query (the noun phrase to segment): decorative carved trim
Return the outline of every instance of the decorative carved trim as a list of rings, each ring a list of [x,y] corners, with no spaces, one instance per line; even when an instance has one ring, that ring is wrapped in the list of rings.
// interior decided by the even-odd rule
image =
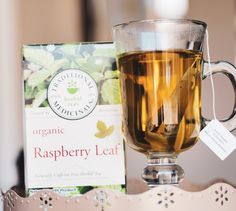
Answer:
[[[53,192],[47,190],[38,192],[32,196],[27,198],[20,197],[17,193],[11,190],[4,194],[4,211],[58,211],[62,210],[71,211],[76,211],[80,210],[93,211],[99,210],[100,211],[128,211],[132,210],[139,211],[155,211],[157,210],[162,211],[167,210],[174,211],[178,210],[185,211],[197,211],[201,210],[216,211],[218,210],[223,211],[235,211],[236,205],[236,189],[230,185],[223,183],[217,183],[203,190],[194,192],[186,191],[175,186],[160,186],[148,191],[138,194],[129,195],[106,189],[95,189],[82,196],[72,197],[66,197],[60,196]]]

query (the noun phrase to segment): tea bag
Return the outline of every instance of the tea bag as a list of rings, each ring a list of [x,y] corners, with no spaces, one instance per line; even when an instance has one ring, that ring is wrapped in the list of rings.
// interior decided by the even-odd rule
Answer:
[[[213,113],[214,119],[209,123],[207,125],[200,133],[199,137],[221,160],[223,160],[231,154],[236,148],[236,139],[233,134],[224,127],[217,119],[215,109],[215,95],[214,84],[212,74],[212,70],[210,57],[209,46],[209,37],[208,32],[206,29],[206,34],[207,54],[210,73],[210,77],[212,88],[213,109]]]

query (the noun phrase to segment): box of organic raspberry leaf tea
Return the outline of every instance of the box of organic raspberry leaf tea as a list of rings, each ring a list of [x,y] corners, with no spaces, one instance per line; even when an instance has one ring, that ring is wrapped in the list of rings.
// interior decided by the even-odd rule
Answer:
[[[124,149],[123,141],[121,131],[121,113],[119,79],[119,72],[116,65],[114,47],[112,43],[78,43],[72,44],[28,45],[23,46],[23,55],[25,118],[25,142],[24,146],[25,162],[25,181],[27,193],[31,194],[39,190],[47,188],[65,196],[69,196],[82,194],[96,187],[107,187],[123,191],[125,190],[125,172]]]

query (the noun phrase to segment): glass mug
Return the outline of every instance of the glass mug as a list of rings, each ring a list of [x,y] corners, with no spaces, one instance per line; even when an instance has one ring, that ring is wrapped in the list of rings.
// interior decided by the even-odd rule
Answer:
[[[153,187],[160,184],[177,184],[183,179],[184,171],[176,162],[177,155],[193,146],[197,142],[200,129],[205,126],[206,120],[201,117],[201,80],[210,75],[209,68],[209,63],[203,61],[203,43],[206,32],[207,24],[203,22],[195,20],[161,20],[151,20],[135,21],[117,25],[113,27],[113,39],[115,44],[118,66],[120,73],[123,119],[123,130],[125,138],[130,147],[146,155],[148,159],[148,166],[143,170],[142,177],[149,187]],[[227,62],[219,61],[221,62],[211,63],[212,74],[218,73],[226,75],[232,83],[235,91],[235,85],[236,71],[234,66]],[[235,128],[236,123],[235,108],[228,119],[222,121],[224,126],[231,131]]]

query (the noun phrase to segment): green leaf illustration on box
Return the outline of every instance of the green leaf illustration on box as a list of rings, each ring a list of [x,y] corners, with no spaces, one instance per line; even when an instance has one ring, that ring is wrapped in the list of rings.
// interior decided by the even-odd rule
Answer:
[[[48,90],[44,89],[40,91],[35,95],[35,98],[32,103],[32,106],[33,108],[38,107],[46,100],[47,96],[47,91]]]
[[[101,93],[103,101],[107,103],[108,104],[120,104],[120,93],[119,80],[117,79],[109,79],[105,81],[104,82],[101,88]]]
[[[45,68],[45,69],[49,69],[54,63],[54,58],[53,54],[49,52],[42,49],[36,49],[33,47],[25,47],[23,50],[23,54],[26,60],[31,63],[39,65]]]
[[[47,88],[51,80],[57,73],[70,69],[78,69],[87,73],[93,78],[97,85],[99,96],[98,103],[99,105],[108,104],[119,104],[120,102],[118,77],[119,79],[119,72],[117,69],[115,59],[115,51],[111,44],[104,48],[101,44],[91,44],[83,43],[81,44],[48,45],[32,46],[25,46],[23,49],[24,61],[23,65],[24,69],[25,99],[26,99],[25,104],[31,107],[33,106],[44,107],[49,105],[46,101],[41,102],[43,98],[39,93],[44,89]],[[79,90],[78,85],[68,84],[67,91],[70,95],[76,94]]]

